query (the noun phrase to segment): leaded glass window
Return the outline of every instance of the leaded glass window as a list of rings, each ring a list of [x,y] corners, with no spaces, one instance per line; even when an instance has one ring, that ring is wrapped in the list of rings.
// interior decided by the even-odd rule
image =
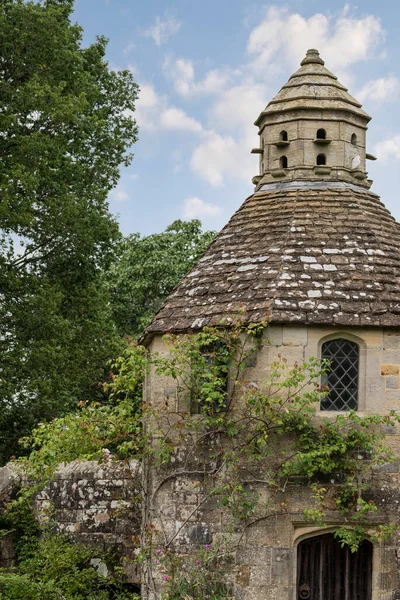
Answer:
[[[322,376],[322,384],[328,393],[321,401],[321,410],[340,411],[353,410],[357,410],[358,406],[358,385],[359,363],[359,346],[355,343],[345,339],[336,339],[325,342],[322,346],[322,359],[327,359],[330,364],[327,374]]]

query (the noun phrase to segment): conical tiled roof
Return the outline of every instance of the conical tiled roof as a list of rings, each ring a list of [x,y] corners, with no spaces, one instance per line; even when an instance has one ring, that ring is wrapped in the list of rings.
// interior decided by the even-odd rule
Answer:
[[[271,322],[334,325],[400,326],[400,227],[375,194],[368,191],[360,182],[368,175],[353,166],[354,159],[365,163],[365,130],[369,117],[326,66],[316,50],[309,50],[299,69],[260,115],[258,122],[261,136],[260,161],[263,177],[255,193],[248,198],[217,237],[195,267],[174,290],[155,317],[147,332],[155,332],[195,330],[207,325],[216,325],[239,310],[245,309],[249,322],[261,322],[268,315]],[[326,128],[332,137],[312,139],[319,127]],[[282,123],[287,123],[286,138],[277,138]],[[274,169],[284,152],[287,165]],[[322,142],[327,162],[318,162]],[[287,181],[275,182],[278,175]]]
[[[294,183],[280,184],[279,189],[254,194],[248,198],[223,229],[192,271],[188,274],[167,299],[147,331],[157,332],[190,330],[218,323],[239,309],[246,309],[250,322],[263,321],[267,312],[272,322],[291,323],[387,326],[392,325],[400,326],[400,227],[376,195],[361,188],[343,183],[327,183],[304,185],[299,190]]]
[[[301,66],[270,102],[254,123],[258,125],[266,115],[304,108],[344,110],[362,117],[368,121],[371,117],[361,109],[361,104],[348,93],[347,88],[338,81],[337,77],[326,68],[317,50],[312,49],[308,51],[305,59],[301,62]]]

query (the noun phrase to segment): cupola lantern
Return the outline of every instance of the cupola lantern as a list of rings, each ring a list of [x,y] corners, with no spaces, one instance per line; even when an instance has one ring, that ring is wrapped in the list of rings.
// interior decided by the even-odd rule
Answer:
[[[343,181],[369,188],[372,182],[367,179],[366,158],[374,158],[366,153],[366,131],[370,116],[361,108],[361,104],[348,93],[347,88],[338,81],[337,77],[326,68],[317,50],[309,49],[300,67],[261,113],[255,123],[259,130],[260,146],[251,151],[260,155],[260,173],[252,179],[258,192],[264,185],[284,181]]]

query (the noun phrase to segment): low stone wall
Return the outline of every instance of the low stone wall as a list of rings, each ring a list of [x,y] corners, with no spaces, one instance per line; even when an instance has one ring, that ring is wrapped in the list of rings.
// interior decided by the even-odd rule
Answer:
[[[114,548],[119,555],[127,560],[123,561],[129,583],[139,583],[140,577],[133,559],[140,535],[141,509],[140,494],[140,465],[137,461],[100,463],[93,461],[77,461],[60,468],[48,488],[37,496],[35,510],[38,518],[42,523],[51,518],[57,532],[67,534],[79,543],[87,544],[103,549]],[[12,497],[21,482],[13,465],[9,465],[0,469],[0,507]],[[15,559],[12,538],[9,536],[0,541],[0,566],[10,567]]]
[[[20,478],[12,465],[7,465],[4,467],[0,468],[0,516],[4,508],[5,504],[10,501],[18,488],[20,483]],[[0,568],[7,568],[12,567],[15,563],[16,556],[14,534],[9,534],[5,536],[0,536]]]

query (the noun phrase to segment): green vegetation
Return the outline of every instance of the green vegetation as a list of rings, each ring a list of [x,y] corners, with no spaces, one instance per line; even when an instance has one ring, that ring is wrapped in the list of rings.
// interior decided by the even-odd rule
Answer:
[[[108,211],[107,196],[118,180],[120,164],[129,164],[131,156],[126,152],[137,139],[137,128],[132,116],[138,91],[130,71],[112,72],[105,61],[106,39],[101,37],[87,48],[81,48],[82,29],[70,22],[73,0],[35,2],[20,0],[4,0],[0,6],[0,93],[2,101],[0,120],[0,181],[1,193],[0,216],[0,352],[1,360],[0,383],[0,457],[5,460],[18,450],[17,439],[39,422],[71,410],[79,398],[94,397],[93,386],[102,377],[105,364],[121,347],[108,308],[106,291],[101,278],[101,270],[107,267],[113,255],[113,246],[120,235],[117,224]]]
[[[170,550],[154,549],[155,561],[160,567],[164,589],[162,596],[163,600],[180,600],[185,599],[204,600],[230,600],[234,597],[225,582],[227,569],[229,565],[229,558],[224,545],[212,545],[207,544],[189,553],[178,553]]]
[[[112,459],[142,458],[157,473],[158,487],[147,499],[152,524],[139,558],[143,562],[158,560],[164,582],[164,598],[171,600],[183,597],[192,590],[194,598],[224,599],[229,597],[223,574],[229,567],[229,557],[240,543],[241,534],[263,520],[299,514],[291,508],[291,483],[309,488],[309,503],[304,512],[307,519],[323,526],[339,513],[345,520],[347,526],[336,528],[336,535],[354,551],[362,539],[387,539],[396,528],[389,525],[371,525],[370,517],[376,510],[375,504],[364,497],[371,484],[371,473],[376,466],[393,460],[392,452],[384,444],[383,425],[392,426],[400,421],[397,415],[360,417],[355,411],[328,417],[316,416],[316,408],[321,400],[320,379],[327,366],[312,358],[307,363],[290,365],[282,358],[273,363],[267,380],[257,385],[248,381],[248,366],[258,348],[268,343],[266,324],[246,325],[242,317],[232,318],[220,328],[205,328],[201,333],[166,337],[169,348],[168,355],[150,354],[142,347],[132,343],[114,365],[110,383],[105,384],[113,402],[108,405],[82,405],[77,413],[40,426],[24,442],[31,455],[20,462],[32,483],[9,508],[10,515],[22,504],[29,505],[33,494],[49,482],[59,462],[82,458],[100,458],[105,448]],[[179,529],[168,537],[156,528],[158,509],[158,492],[166,481],[177,478],[192,480],[193,491],[200,500],[191,513],[191,518],[208,503],[222,511],[227,524],[227,538],[221,551],[221,541],[210,548],[198,548],[176,555],[176,541],[190,520],[182,522]],[[161,375],[171,377],[176,381],[179,409],[177,413],[175,402],[158,407],[139,404],[137,392],[146,371],[151,368]],[[325,503],[326,482],[334,480],[334,505]],[[215,578],[206,576],[208,558],[215,553]],[[198,561],[199,570],[192,569],[193,561]]]
[[[25,557],[20,561],[18,572],[0,572],[0,597],[4,600],[136,600],[138,595],[124,591],[122,572],[115,558],[101,551],[72,542],[62,536],[47,535],[41,538],[30,548],[30,553],[25,549]],[[114,566],[113,572],[104,575],[95,567],[99,560],[100,556],[103,563]],[[91,561],[96,558],[95,565]]]
[[[105,400],[102,383],[110,361],[121,353],[125,345],[122,335],[138,336],[165,297],[203,251],[214,236],[211,232],[203,233],[199,222],[175,222],[163,233],[141,238],[137,233],[122,239],[117,222],[109,213],[107,196],[118,180],[121,165],[128,165],[133,157],[128,151],[137,138],[137,126],[132,116],[139,90],[129,71],[112,72],[105,59],[107,40],[101,36],[87,48],[82,47],[82,29],[70,21],[74,0],[42,1],[6,0],[0,3],[0,53],[2,110],[0,116],[0,287],[1,291],[0,314],[0,465],[22,452],[17,440],[40,423],[73,411],[79,401]]]
[[[200,221],[194,220],[187,222],[176,220],[164,232],[143,237],[138,234],[130,234],[120,243],[118,259],[107,272],[106,283],[111,298],[113,317],[120,334],[135,337],[141,334],[161,305],[163,301],[184,276],[189,271],[209,245],[216,234],[211,231],[202,232]]]

